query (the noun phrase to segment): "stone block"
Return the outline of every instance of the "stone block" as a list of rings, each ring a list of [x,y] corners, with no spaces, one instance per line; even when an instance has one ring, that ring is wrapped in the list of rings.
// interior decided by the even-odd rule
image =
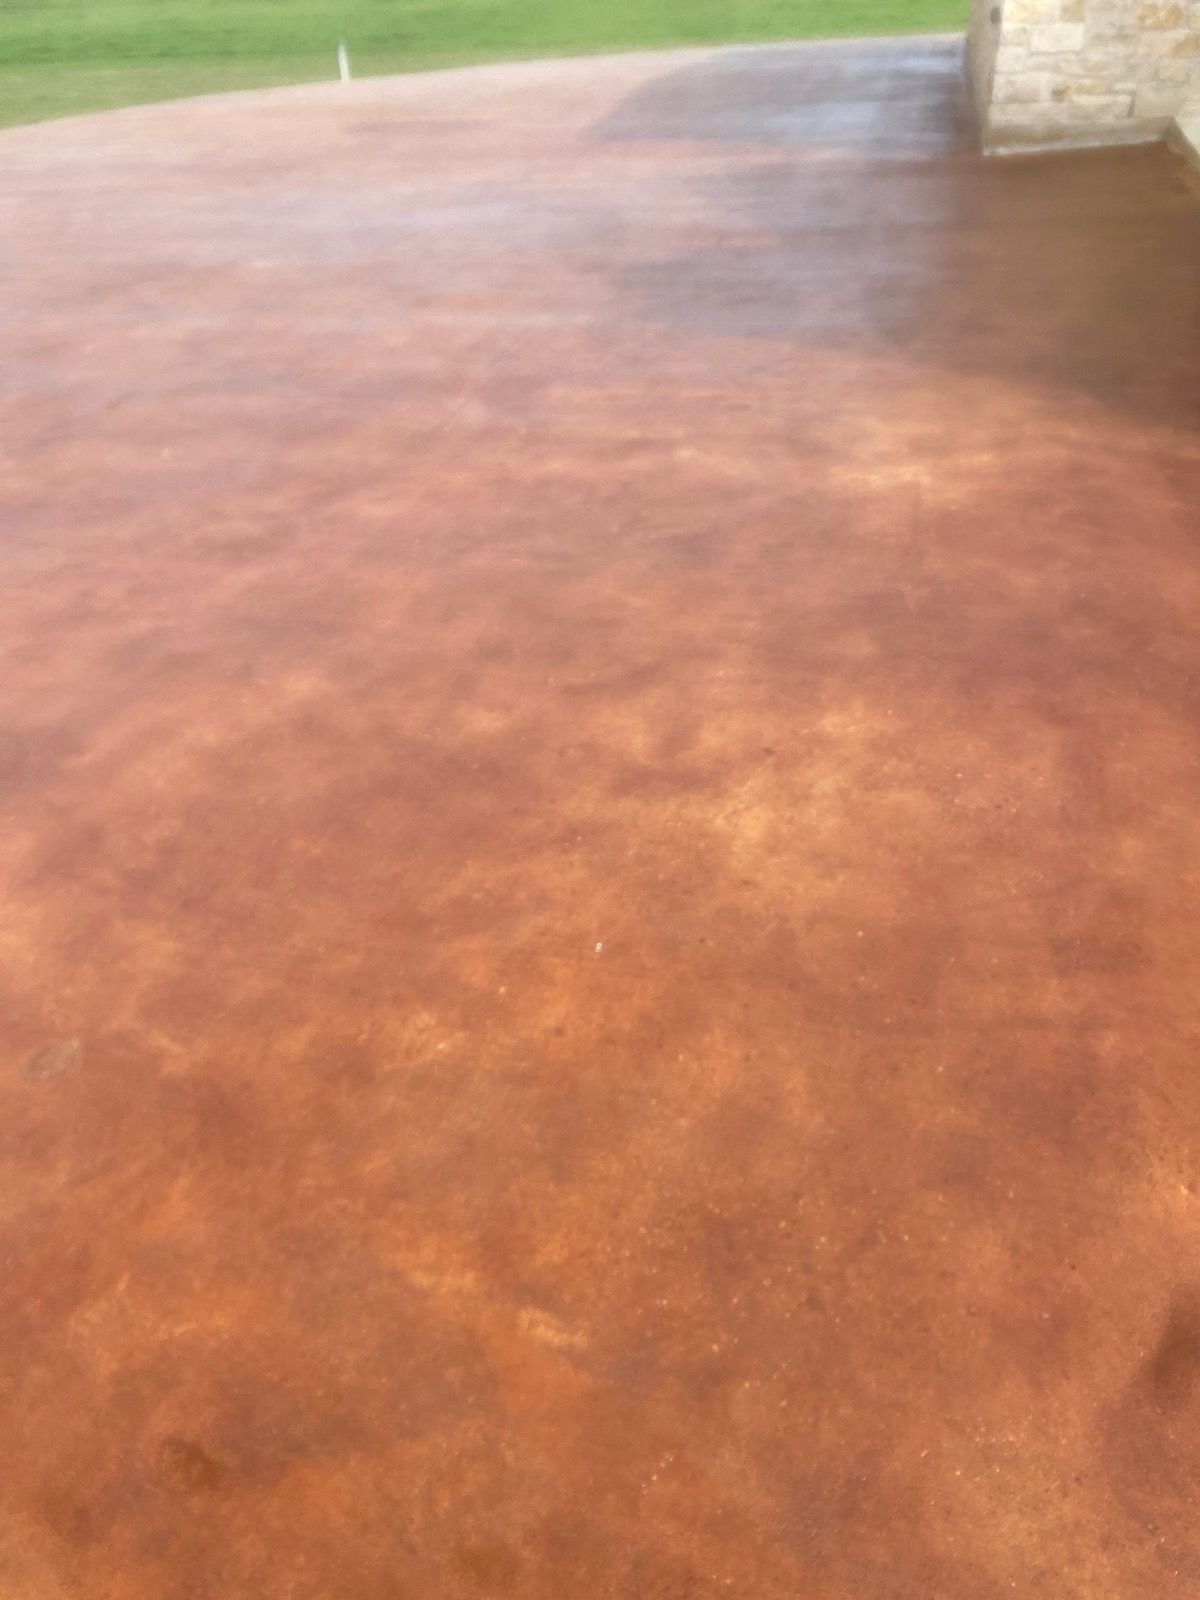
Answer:
[[[1086,32],[1085,23],[1059,23],[1032,27],[1030,35],[1031,48],[1036,52],[1053,53],[1078,51],[1084,47]]]
[[[1036,119],[1032,117],[1027,106],[1013,104],[993,105],[990,110],[989,126],[994,129],[1026,128],[1036,120],[1039,124],[1051,108],[1039,106]]]
[[[1116,121],[1129,117],[1132,113],[1132,94],[1117,94],[1116,95],[1074,96],[1069,103],[1075,111],[1081,114],[1081,120],[1100,123]]]
[[[1059,102],[1102,97],[1114,93],[1112,83],[1102,78],[1062,78],[1055,81],[1051,95],[1052,99]]]
[[[1178,111],[1181,97],[1177,90],[1172,92],[1170,88],[1155,85],[1138,90],[1133,99],[1133,114],[1138,117],[1150,119],[1169,119]]]
[[[1089,49],[1075,58],[1079,76],[1099,77],[1109,81],[1117,74],[1132,81],[1157,70],[1155,59],[1149,62],[1141,61],[1124,52],[1115,52],[1099,49]]]
[[[1143,58],[1167,55],[1176,53],[1179,46],[1193,36],[1182,30],[1168,31],[1145,30],[1138,35],[1133,46],[1134,52]]]
[[[1010,127],[1026,126],[1055,127],[1067,126],[1080,120],[1075,108],[1069,105],[1046,102],[1034,106],[1015,104],[992,106],[992,120]]]
[[[1138,8],[1135,19],[1138,27],[1153,29],[1178,29],[1186,26],[1186,19],[1182,5],[1169,0],[1149,0]]]
[[[998,74],[1022,71],[1026,66],[1029,56],[1027,49],[1021,46],[1004,44],[996,51],[995,62],[995,69]]]
[[[1050,74],[1038,73],[1009,74],[995,82],[994,101],[998,104],[1036,104],[1049,99],[1053,82]]]

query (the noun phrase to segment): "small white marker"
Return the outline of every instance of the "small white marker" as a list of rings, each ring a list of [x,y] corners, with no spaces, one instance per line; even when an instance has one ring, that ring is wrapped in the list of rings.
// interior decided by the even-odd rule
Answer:
[[[351,74],[350,65],[347,47],[345,41],[338,41],[337,56],[340,82],[350,82]]]
[[[598,954],[602,952],[604,947],[602,942],[597,942],[595,946],[595,953]]]

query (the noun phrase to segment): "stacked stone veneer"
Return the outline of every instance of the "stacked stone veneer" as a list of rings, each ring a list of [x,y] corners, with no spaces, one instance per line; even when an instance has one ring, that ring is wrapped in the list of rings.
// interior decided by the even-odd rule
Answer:
[[[1200,0],[972,0],[967,59],[985,146],[994,149],[1065,143],[1128,142],[1165,136],[1176,120],[1200,111]]]

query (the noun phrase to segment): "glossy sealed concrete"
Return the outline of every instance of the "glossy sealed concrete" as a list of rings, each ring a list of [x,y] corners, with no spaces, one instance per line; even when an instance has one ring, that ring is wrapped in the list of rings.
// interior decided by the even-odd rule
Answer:
[[[1200,828],[1200,190],[1162,149],[982,165],[961,122],[954,42],[641,56],[325,87],[143,110],[7,133],[0,141],[4,529],[0,543],[0,1580],[2,1600],[716,1600],[1189,1600],[1200,1592]]]

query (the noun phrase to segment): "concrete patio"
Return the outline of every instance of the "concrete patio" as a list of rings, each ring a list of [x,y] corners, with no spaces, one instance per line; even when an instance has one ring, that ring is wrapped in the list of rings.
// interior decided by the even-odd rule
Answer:
[[[966,119],[959,39],[647,55],[370,81],[144,108],[0,135],[0,282],[5,306],[0,561],[0,1423],[0,1588],[5,1600],[717,1600],[1192,1600],[1200,1590],[1200,991],[1196,971],[1200,854],[1200,186],[1164,147],[984,162]]]

